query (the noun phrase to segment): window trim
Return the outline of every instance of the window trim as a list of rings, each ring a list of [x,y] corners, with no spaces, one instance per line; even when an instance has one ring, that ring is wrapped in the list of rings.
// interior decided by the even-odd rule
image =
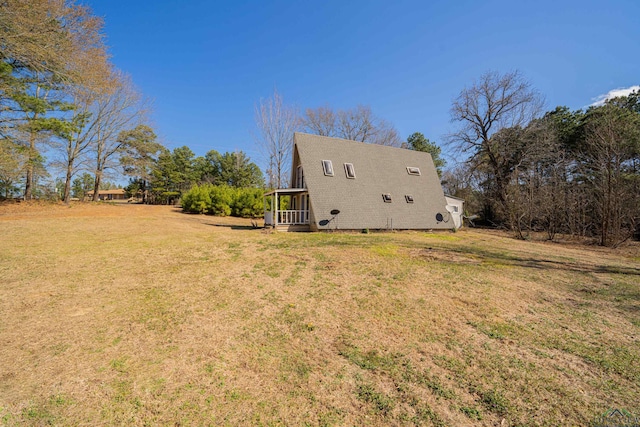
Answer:
[[[354,179],[356,178],[355,169],[353,163],[344,163],[345,174],[348,179]],[[349,170],[349,166],[351,168],[352,176],[350,176]]]
[[[421,176],[421,172],[419,167],[412,166],[408,166],[406,167],[408,175]]]
[[[334,171],[333,167],[332,162],[331,160],[322,160],[322,164],[323,170],[325,176],[334,176]]]

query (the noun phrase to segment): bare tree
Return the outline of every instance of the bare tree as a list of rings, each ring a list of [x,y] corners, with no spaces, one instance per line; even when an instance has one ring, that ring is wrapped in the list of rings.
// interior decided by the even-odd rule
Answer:
[[[376,132],[373,116],[370,107],[366,106],[359,106],[351,110],[340,110],[337,114],[337,127],[338,135],[342,138],[350,140],[364,142],[370,140]]]
[[[394,126],[389,122],[383,119],[377,119],[377,122],[375,126],[375,134],[367,141],[374,144],[398,147],[402,147],[403,142]]]
[[[63,194],[63,199],[65,203],[69,202],[71,194],[71,184],[73,176],[82,168],[87,169],[87,155],[91,149],[100,143],[100,134],[106,123],[117,112],[113,111],[115,105],[106,101],[117,96],[123,92],[131,92],[130,83],[121,73],[113,71],[108,75],[102,76],[103,64],[99,63],[95,65],[99,72],[93,74],[89,84],[74,85],[70,87],[70,102],[74,107],[66,130],[62,135],[63,143],[59,145],[62,157],[56,164],[65,171],[65,182]],[[89,63],[85,68],[90,71],[92,68]],[[103,80],[97,80],[99,75]],[[119,123],[123,125],[127,123]]]
[[[301,118],[300,123],[301,127],[308,133],[329,137],[337,137],[337,132],[336,125],[337,119],[336,114],[330,107],[326,106],[313,109],[309,108],[305,110],[305,115]]]
[[[592,196],[596,214],[597,228],[601,245],[616,246],[630,238],[636,230],[637,221],[640,220],[640,204],[635,183],[638,174],[631,171],[633,160],[640,145],[640,115],[611,103],[596,109],[589,113],[592,117],[586,127],[586,147],[589,159],[583,166],[593,191]]]
[[[56,0],[2,0],[0,4],[0,46],[2,46],[1,59],[15,67],[25,67],[44,75],[53,73],[67,81],[87,80],[87,76],[82,71],[88,58],[95,60],[96,55],[103,56],[106,60],[106,53],[103,46],[102,19],[93,15],[87,6],[74,4],[74,1]]]
[[[118,165],[118,156],[122,150],[124,141],[119,137],[122,132],[139,127],[142,123],[147,113],[147,103],[135,88],[128,77],[120,73],[115,75],[115,84],[113,90],[105,93],[97,99],[94,106],[95,116],[92,132],[93,136],[92,151],[93,155],[95,179],[93,200],[98,201],[100,184],[106,172]]]
[[[96,88],[109,71],[108,58],[103,40],[101,19],[92,15],[89,8],[62,0],[5,0],[0,2],[0,99],[0,133],[20,140],[28,149],[25,185],[25,198],[31,198],[34,185],[34,168],[41,158],[38,145],[52,136],[65,137],[69,133],[65,117],[70,105],[66,97],[70,87],[81,85],[87,88]]]
[[[294,132],[298,123],[298,114],[296,108],[284,105],[282,97],[275,89],[273,96],[267,99],[261,99],[255,108],[255,120],[259,133],[257,142],[266,162],[270,165],[267,172],[268,180],[267,186],[280,188],[288,181]]]
[[[372,112],[370,107],[360,105],[355,108],[347,110],[339,110],[335,112],[329,107],[321,107],[314,109],[306,109],[305,114],[301,119],[300,125],[305,132],[325,136],[336,137],[355,141],[394,146],[401,146],[402,142],[395,128],[388,122],[375,116]]]
[[[507,211],[507,190],[513,172],[521,160],[525,147],[519,146],[521,131],[542,112],[543,100],[520,73],[516,71],[502,75],[496,72],[485,73],[471,87],[463,89],[453,103],[451,110],[451,120],[460,123],[460,128],[448,137],[449,143],[462,152],[471,152],[471,160],[478,165],[485,165],[491,175],[494,194],[503,210]]]

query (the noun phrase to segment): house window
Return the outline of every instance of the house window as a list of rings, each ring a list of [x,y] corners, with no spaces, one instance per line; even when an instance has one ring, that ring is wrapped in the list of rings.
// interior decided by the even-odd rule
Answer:
[[[334,176],[334,173],[332,164],[331,160],[323,160],[322,163],[325,177],[326,176]]]
[[[414,203],[414,199],[412,195],[405,195],[406,202],[409,203]]]
[[[344,165],[345,169],[346,177],[350,179],[355,179],[355,171],[354,167],[352,163],[345,163]]]
[[[407,167],[407,170],[408,174],[413,175],[420,176],[421,174],[420,169],[417,167]]]
[[[459,211],[458,206],[455,206],[454,204],[453,208],[453,212],[457,212],[456,213]]]
[[[301,165],[298,165],[296,171],[296,188],[305,188],[304,177],[303,170]]]
[[[386,193],[382,195],[384,203],[391,203],[392,201],[392,199],[391,194],[387,193]]]

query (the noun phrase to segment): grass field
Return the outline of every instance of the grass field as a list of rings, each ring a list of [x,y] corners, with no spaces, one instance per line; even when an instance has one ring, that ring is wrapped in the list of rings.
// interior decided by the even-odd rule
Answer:
[[[275,425],[346,426],[356,425],[513,426],[585,425],[611,407],[640,413],[640,249],[637,243],[617,251],[569,243],[521,242],[497,232],[466,230],[455,233],[273,233],[252,229],[245,220],[181,214],[175,207],[93,204],[49,205],[0,205],[0,425]]]

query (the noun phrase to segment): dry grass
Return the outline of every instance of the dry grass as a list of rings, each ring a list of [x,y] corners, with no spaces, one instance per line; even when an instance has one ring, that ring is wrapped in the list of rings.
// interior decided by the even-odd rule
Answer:
[[[13,425],[527,425],[584,425],[610,407],[640,411],[640,270],[638,245],[615,251],[577,245],[516,241],[501,233],[468,230],[456,233],[313,234],[271,233],[250,229],[248,221],[181,214],[173,207],[114,205],[0,205],[0,424]]]

